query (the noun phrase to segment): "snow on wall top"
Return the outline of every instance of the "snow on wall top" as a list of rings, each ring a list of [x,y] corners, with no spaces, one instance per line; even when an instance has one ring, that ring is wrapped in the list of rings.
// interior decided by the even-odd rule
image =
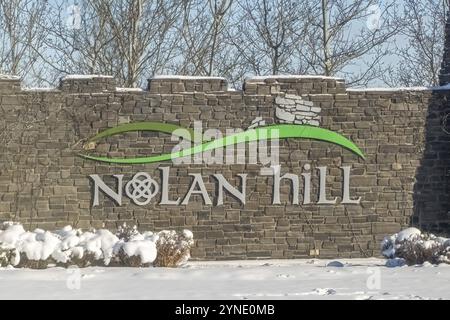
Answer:
[[[116,91],[119,92],[143,92],[144,90],[140,88],[128,88],[120,87],[116,87]]]
[[[246,79],[246,81],[260,81],[268,79],[314,79],[333,80],[337,80],[344,81],[344,79],[339,77],[334,77],[318,75],[271,75],[267,76],[253,76]]]
[[[21,78],[22,77],[14,75],[0,74],[0,80],[20,80]]]
[[[395,92],[416,91],[433,91],[450,90],[450,84],[448,84],[443,86],[427,87],[394,87],[362,88],[348,88],[347,91],[350,92]]]
[[[152,77],[151,76],[150,80],[222,80],[226,81],[227,80],[223,77],[209,76],[192,76],[174,75],[156,75]]]
[[[30,92],[52,92],[59,91],[59,89],[51,87],[27,87],[23,88],[23,91]]]
[[[113,76],[107,75],[103,75],[99,74],[95,75],[96,74],[86,75],[81,75],[76,74],[72,75],[67,75],[61,78],[62,81],[67,80],[87,79],[100,78],[113,78]]]
[[[450,84],[442,86],[428,87],[421,86],[411,87],[390,87],[356,88],[347,88],[346,91],[350,93],[379,92],[391,92],[434,91],[443,91],[450,90]],[[246,81],[253,82],[263,81],[267,79],[316,79],[346,81],[342,78],[317,75],[270,75],[268,76],[254,76],[246,79]],[[220,80],[227,81],[224,77],[195,76],[173,75],[155,75],[150,80]],[[83,80],[104,78],[105,79],[114,79],[114,77],[109,75],[93,74],[88,75],[74,74],[72,75],[67,75],[61,78],[61,81],[68,80]],[[113,91],[120,92],[142,92],[147,90],[138,88],[128,88],[118,87]],[[20,81],[21,77],[16,75],[0,74],[0,81],[3,80]],[[38,91],[42,92],[51,91],[57,91],[59,88],[23,88],[24,91]],[[228,91],[234,91],[229,88]]]

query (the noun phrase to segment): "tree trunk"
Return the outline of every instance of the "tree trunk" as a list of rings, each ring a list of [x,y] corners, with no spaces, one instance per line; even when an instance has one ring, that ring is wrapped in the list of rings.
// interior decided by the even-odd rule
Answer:
[[[322,0],[322,20],[323,42],[324,64],[324,72],[326,76],[330,76],[331,74],[331,62],[330,55],[331,57],[329,43],[330,37],[329,33],[328,6],[328,0]]]

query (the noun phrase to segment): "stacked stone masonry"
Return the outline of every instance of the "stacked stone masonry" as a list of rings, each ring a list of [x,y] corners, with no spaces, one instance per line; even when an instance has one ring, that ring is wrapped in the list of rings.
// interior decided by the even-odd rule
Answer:
[[[117,90],[114,78],[100,76],[63,78],[59,88],[51,90],[25,90],[17,78],[0,77],[0,220],[14,220],[23,222],[27,228],[55,229],[70,224],[81,228],[100,227],[114,228],[124,222],[146,230],[191,229],[196,240],[192,253],[193,259],[208,260],[229,259],[337,257],[361,257],[378,255],[380,239],[411,224],[444,234],[449,231],[450,187],[450,137],[446,117],[450,113],[449,90],[402,91],[398,90],[347,90],[343,80],[323,77],[271,77],[246,80],[243,91],[229,91],[224,79],[170,77],[151,79],[146,90]],[[85,140],[104,130],[121,124],[140,121],[166,122],[192,128],[195,121],[202,121],[204,129],[246,128],[270,123],[304,123],[335,131],[355,142],[367,156],[363,160],[347,150],[325,142],[305,139],[282,139],[279,146],[281,171],[300,175],[303,165],[327,166],[327,197],[342,197],[342,166],[351,166],[351,192],[362,199],[360,204],[344,205],[290,204],[290,183],[282,182],[281,205],[272,205],[272,178],[260,175],[261,164],[205,164],[175,165],[170,162],[135,165],[124,165],[101,163],[78,157],[87,149],[94,154],[115,157],[154,155],[170,152],[175,144],[168,135],[151,132],[132,132],[106,138],[88,147]],[[101,206],[92,207],[92,183],[88,176],[97,173],[112,187],[116,181],[111,175],[122,174],[129,180],[136,172],[147,172],[157,181],[160,176],[159,166],[170,166],[171,197],[181,197],[187,190],[192,179],[188,174],[201,173],[209,191],[215,188],[210,175],[221,172],[232,184],[239,185],[238,174],[247,173],[247,203],[243,205],[227,194],[222,206],[205,205],[198,196],[193,196],[188,205],[164,206],[158,204],[158,199],[143,207],[134,204],[125,198],[122,207],[101,194]],[[317,175],[313,174],[312,197],[317,196]]]

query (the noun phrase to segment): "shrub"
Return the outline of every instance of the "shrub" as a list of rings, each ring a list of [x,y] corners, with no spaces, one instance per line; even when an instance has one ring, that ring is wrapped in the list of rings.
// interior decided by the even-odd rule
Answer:
[[[20,253],[20,261],[17,267],[22,268],[40,269],[44,269],[48,268],[49,265],[56,265],[56,261],[51,258],[48,258],[44,260],[38,260],[28,259],[27,255],[24,253]]]
[[[186,230],[179,234],[174,231],[164,231],[154,234],[148,231],[141,234],[135,226],[131,228],[125,225],[119,227],[115,234],[105,229],[93,230],[86,232],[67,226],[60,230],[52,232],[37,229],[32,232],[25,231],[21,224],[8,222],[0,225],[0,267],[11,265],[24,268],[43,269],[52,266],[68,267],[74,265],[79,267],[98,266],[126,266],[133,267],[164,266],[175,267],[186,263],[190,256],[190,248],[193,243],[193,237],[191,232]]]
[[[19,262],[17,262],[19,259],[19,254],[17,250],[16,249],[5,246],[0,246],[0,267],[5,267],[9,265],[15,265]]]
[[[432,234],[423,233],[419,230],[415,228],[408,228],[396,234],[385,238],[382,243],[381,248],[382,254],[387,258],[392,259],[399,258],[404,259],[407,265],[423,264],[423,263],[428,262],[434,264],[443,263],[441,262],[450,263],[450,242],[447,238],[437,237]]]
[[[118,227],[117,232],[114,234],[121,240],[128,241],[132,238],[137,236],[140,234],[138,230],[137,231],[137,226],[129,227],[125,222],[123,225]]]
[[[189,230],[185,230],[181,233],[177,233],[174,231],[165,231],[158,232],[158,239],[156,240],[157,256],[154,265],[158,267],[178,267],[186,263],[190,257],[190,249],[193,244],[193,235]]]

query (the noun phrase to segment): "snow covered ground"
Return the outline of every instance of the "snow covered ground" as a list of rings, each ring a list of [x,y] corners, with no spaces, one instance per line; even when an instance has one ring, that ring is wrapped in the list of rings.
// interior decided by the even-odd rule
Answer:
[[[386,259],[371,259],[341,259],[330,262],[332,260],[274,260],[211,262],[190,262],[185,267],[176,269],[164,268],[135,268],[93,267],[82,269],[74,269],[52,268],[43,270],[0,268],[0,299],[182,299],[353,299],[450,299],[450,265],[444,264],[433,266],[427,263],[420,266],[408,266],[389,268],[384,266]]]

